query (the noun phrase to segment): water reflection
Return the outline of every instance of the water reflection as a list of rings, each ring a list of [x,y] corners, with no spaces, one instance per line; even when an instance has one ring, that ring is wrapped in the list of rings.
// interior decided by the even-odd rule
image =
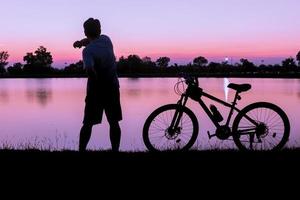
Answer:
[[[0,101],[1,103],[5,103],[5,104],[9,102],[9,95],[7,90],[5,89],[1,89],[0,92]]]
[[[52,92],[51,83],[52,79],[28,79],[26,82],[26,89],[27,87],[26,95],[29,102],[33,103],[36,101],[40,106],[45,107],[51,102],[52,98]]]
[[[230,83],[228,78],[224,78],[224,87],[225,101],[228,101],[228,98],[229,90],[228,86]]]
[[[139,81],[141,79],[139,78],[128,78],[128,81],[131,82],[135,83]]]
[[[296,91],[299,101],[300,99],[300,79],[298,79],[297,82],[297,93]]]
[[[0,124],[0,145],[2,139],[7,137],[11,143],[18,144],[18,141],[26,141],[26,138],[54,138],[58,134],[65,134],[69,141],[78,141],[78,133],[82,122],[84,103],[86,79],[14,79],[4,80],[0,80],[0,105],[3,101],[8,104],[1,107]],[[121,124],[123,132],[121,144],[121,150],[145,150],[142,138],[142,131],[145,120],[153,110],[160,106],[171,103],[176,103],[179,97],[174,92],[174,85],[178,82],[176,78],[167,79],[153,78],[128,79],[124,78],[120,79],[122,104],[123,108],[124,119]],[[241,83],[250,83],[254,87],[251,91],[242,94],[243,99],[239,103],[238,107],[242,108],[251,103],[258,101],[268,101],[280,105],[287,113],[291,122],[291,134],[290,145],[294,145],[297,141],[300,146],[300,124],[297,122],[300,116],[300,109],[299,105],[300,93],[300,80],[270,79],[238,79],[234,78],[226,79],[214,79],[200,78],[200,85],[205,91],[221,99],[231,100],[235,94],[234,91],[226,89],[229,82],[240,84]],[[199,109],[199,104],[189,101],[188,105],[195,113],[199,121],[200,126],[198,142],[196,147],[203,149],[217,147],[221,146],[226,148],[226,144],[220,144],[213,140],[208,140],[207,131],[215,132],[215,128],[204,112]],[[96,127],[91,141],[90,148],[95,149],[105,149],[110,148],[109,135],[109,128],[105,119],[103,124]],[[227,117],[228,110],[218,107],[222,115]],[[70,149],[74,148],[74,144],[67,144],[66,148]],[[292,94],[287,94],[287,90]],[[232,144],[230,140],[228,145]]]
[[[0,89],[0,103],[2,103],[7,104],[9,101],[9,95],[8,91],[9,93],[7,86],[7,81],[9,80],[3,79],[1,80]]]
[[[135,97],[137,97],[141,95],[141,90],[137,89],[129,89],[125,91],[127,95],[134,98]]]
[[[44,88],[38,88],[34,90],[27,90],[26,95],[27,93],[27,97],[30,102],[34,102],[34,99],[40,105],[44,107],[48,105],[47,104],[51,102],[52,96],[52,91],[50,89]]]
[[[146,79],[136,78],[129,78],[127,79],[123,79],[121,82],[121,91],[125,96],[136,100],[139,98],[143,97],[144,94],[151,95],[162,93],[167,92],[165,91],[161,91],[161,85],[158,87],[157,87],[155,82],[152,82],[152,79],[144,78]]]

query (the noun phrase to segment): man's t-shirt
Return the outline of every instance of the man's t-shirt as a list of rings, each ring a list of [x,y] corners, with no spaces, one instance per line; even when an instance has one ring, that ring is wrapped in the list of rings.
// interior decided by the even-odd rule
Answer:
[[[85,68],[93,67],[97,74],[98,80],[93,80],[89,77],[88,84],[88,89],[97,88],[102,88],[107,89],[112,88],[119,87],[119,83],[117,75],[116,63],[116,59],[114,54],[113,45],[109,37],[105,35],[101,35],[99,38],[91,42],[83,51],[83,60]]]

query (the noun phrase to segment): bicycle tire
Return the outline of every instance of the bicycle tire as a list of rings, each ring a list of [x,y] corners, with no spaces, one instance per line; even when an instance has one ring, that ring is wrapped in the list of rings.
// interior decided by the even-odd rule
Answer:
[[[274,151],[282,149],[285,146],[289,139],[290,133],[290,123],[288,118],[286,114],[281,108],[276,105],[266,102],[259,102],[250,105],[244,108],[237,116],[234,121],[232,131],[233,129],[233,139],[235,143],[240,150],[254,150],[248,148],[244,145],[242,140],[241,137],[242,137],[238,132],[239,126],[245,115],[250,114],[253,110],[253,113],[258,112],[259,109],[267,108],[266,109],[270,110],[266,112],[272,113],[272,111],[276,114],[279,116],[274,116],[279,118],[277,119],[278,123],[281,123],[281,119],[284,127],[282,131],[282,137],[278,143],[274,147],[267,149],[268,148],[263,149],[262,146],[260,150],[270,150]],[[264,117],[265,122],[266,120],[270,121],[271,117],[269,116],[265,116],[268,114],[263,114],[259,113],[261,114],[257,114],[257,119],[260,115],[260,119]],[[264,139],[268,136],[275,137],[273,138],[278,137],[276,133],[271,134],[267,133],[271,135],[266,135]],[[266,126],[269,132],[273,129],[270,125]],[[281,129],[277,128],[273,130],[276,131],[281,132]],[[267,123],[262,121],[255,120],[256,122],[263,123]],[[262,143],[262,145],[267,145],[263,143]],[[255,134],[258,131],[256,130]]]
[[[159,148],[154,145],[153,145],[149,137],[149,129],[151,125],[159,115],[166,112],[167,111],[173,110],[175,111],[179,109],[183,109],[183,113],[187,115],[190,119],[192,124],[192,133],[191,137],[187,143],[186,145],[179,149],[175,149],[176,150],[185,151],[190,149],[194,144],[198,136],[199,126],[198,121],[195,115],[191,110],[186,107],[183,107],[177,104],[170,104],[161,107],[157,109],[151,114],[150,115],[145,122],[143,129],[143,140],[145,145],[149,151],[165,151]],[[167,151],[174,150],[174,149],[166,149]]]

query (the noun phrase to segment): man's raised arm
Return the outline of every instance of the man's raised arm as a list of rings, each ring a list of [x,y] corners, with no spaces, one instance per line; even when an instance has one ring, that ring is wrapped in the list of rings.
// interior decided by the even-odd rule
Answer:
[[[76,48],[80,48],[85,47],[90,43],[89,39],[85,38],[79,41],[74,42],[73,47]]]

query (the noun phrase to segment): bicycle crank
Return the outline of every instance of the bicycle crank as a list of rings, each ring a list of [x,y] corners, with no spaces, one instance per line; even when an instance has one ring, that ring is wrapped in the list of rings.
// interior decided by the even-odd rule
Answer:
[[[232,135],[231,133],[231,129],[227,126],[222,126],[217,129],[215,134],[211,135],[209,131],[207,132],[209,139],[213,139],[211,138],[216,137],[221,140],[226,140]]]

